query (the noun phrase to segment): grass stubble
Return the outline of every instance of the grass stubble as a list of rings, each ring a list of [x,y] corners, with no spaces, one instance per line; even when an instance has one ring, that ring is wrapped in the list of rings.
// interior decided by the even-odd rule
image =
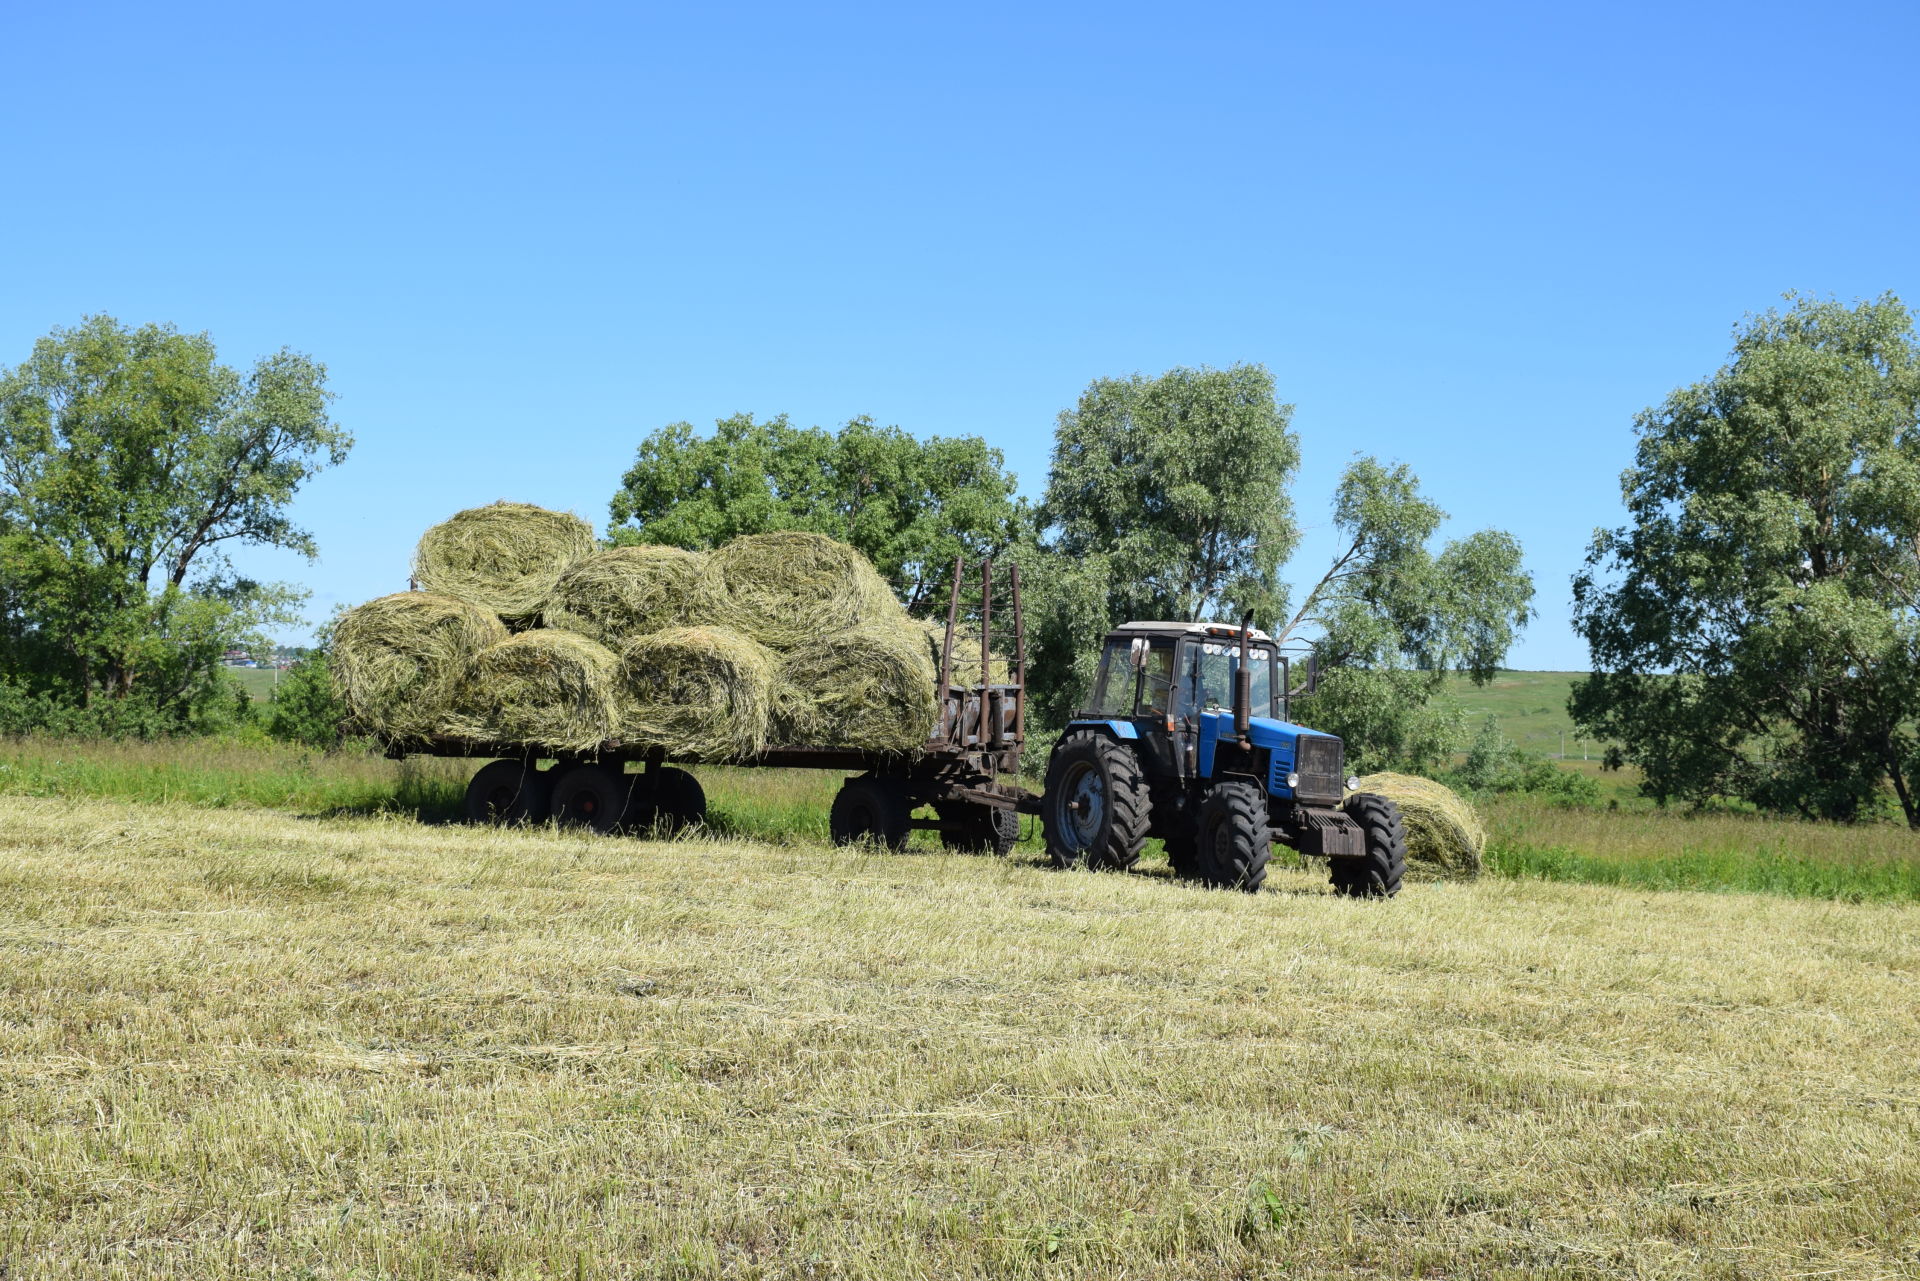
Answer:
[[[1334,900],[1318,874],[1282,871],[1259,897],[1187,889],[1156,875],[1054,874],[1031,857],[896,856],[721,838],[672,843],[421,824],[401,813],[326,815],[18,794],[0,803],[0,1274],[25,1276],[1259,1277],[1289,1275],[1909,1277],[1920,1264],[1920,907],[1757,895],[1673,894],[1506,879],[1416,886],[1386,906]]]

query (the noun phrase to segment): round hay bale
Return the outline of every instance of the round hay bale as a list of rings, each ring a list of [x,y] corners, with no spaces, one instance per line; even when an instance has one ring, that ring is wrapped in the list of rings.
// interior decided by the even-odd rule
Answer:
[[[391,740],[420,738],[436,732],[450,700],[453,684],[476,654],[506,638],[507,629],[496,616],[478,607],[448,596],[422,592],[403,592],[371,600],[343,614],[334,627],[330,666],[335,685],[355,721],[377,736]]]
[[[616,735],[623,711],[618,658],[603,645],[570,632],[543,628],[514,635],[477,653],[455,683],[443,729],[449,735],[491,743],[532,745],[562,752],[588,752]]]
[[[978,627],[956,624],[950,678],[955,686],[969,687],[981,684],[981,637]],[[945,637],[945,617],[937,619],[914,619],[913,624],[925,633],[930,657],[937,676]],[[993,684],[1010,684],[1012,663],[1004,653],[995,650],[990,657],[989,682]]]
[[[1383,771],[1360,778],[1357,791],[1385,796],[1399,807],[1406,827],[1408,867],[1441,877],[1470,877],[1480,873],[1488,832],[1472,805],[1445,785],[1420,777]]]
[[[783,531],[738,537],[708,555],[709,573],[719,597],[719,621],[779,651],[789,650],[829,634],[870,623],[905,623],[905,612],[872,564],[854,548],[818,533]]]
[[[695,625],[713,616],[717,603],[702,554],[664,545],[639,545],[598,551],[575,563],[556,583],[542,612],[545,627],[571,630],[617,650],[636,638],[671,628]]]
[[[412,577],[424,590],[450,595],[493,611],[512,625],[532,625],[562,574],[596,549],[590,525],[575,516],[526,504],[503,501],[462,511],[426,531],[415,550]]]
[[[820,637],[791,651],[780,664],[774,687],[774,737],[781,745],[906,752],[922,748],[936,727],[938,708],[933,687],[937,671],[928,655],[923,633],[909,625],[870,624]]]
[[[770,724],[774,661],[766,649],[746,636],[724,628],[684,627],[655,632],[632,641],[621,655],[621,674],[626,698],[619,736],[627,742],[660,748],[677,758],[723,759],[757,754],[765,748]]]

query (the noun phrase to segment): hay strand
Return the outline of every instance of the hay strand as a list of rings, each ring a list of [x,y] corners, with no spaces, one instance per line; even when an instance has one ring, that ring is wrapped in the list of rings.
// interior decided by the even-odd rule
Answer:
[[[1381,795],[1398,805],[1406,828],[1408,868],[1439,877],[1471,877],[1479,873],[1487,840],[1486,828],[1472,805],[1444,785],[1421,777],[1383,771],[1360,778],[1357,791]]]
[[[657,632],[634,640],[621,654],[621,673],[626,699],[620,737],[630,744],[663,748],[671,757],[713,760],[751,756],[764,750],[768,737],[775,663],[766,649],[746,636],[724,628],[684,627]]]
[[[564,752],[589,752],[616,734],[623,712],[618,659],[607,647],[571,632],[543,628],[514,635],[479,652],[456,681],[444,727],[446,734],[485,742],[523,744]]]
[[[558,580],[543,611],[543,626],[573,631],[617,650],[641,636],[673,628],[697,625],[712,617],[718,605],[702,554],[664,545],[641,545],[597,551],[574,565]]]
[[[937,671],[928,653],[923,633],[909,624],[870,624],[823,636],[791,651],[780,664],[774,688],[774,735],[782,745],[907,752],[922,748],[935,729],[938,710],[933,687]]]
[[[412,576],[427,591],[453,596],[490,610],[515,626],[534,623],[558,581],[574,564],[591,554],[595,548],[591,526],[575,516],[530,505],[505,501],[462,511],[425,531],[415,551]]]
[[[972,687],[981,684],[981,637],[979,628],[960,623],[955,629],[950,680],[955,686]],[[945,618],[913,620],[915,626],[926,634],[929,655],[937,676],[945,637]],[[1011,682],[1012,661],[997,648],[990,654],[989,681],[994,684],[1007,684]]]
[[[449,704],[454,683],[476,655],[507,637],[507,629],[494,614],[452,597],[424,592],[404,592],[377,598],[346,612],[334,627],[330,666],[334,681],[354,720],[374,735],[390,740],[420,738],[436,732]]]
[[[719,622],[779,651],[791,650],[829,634],[872,623],[904,623],[905,612],[872,564],[854,548],[822,535],[801,531],[783,531],[738,537],[708,555],[708,567],[719,598]]]

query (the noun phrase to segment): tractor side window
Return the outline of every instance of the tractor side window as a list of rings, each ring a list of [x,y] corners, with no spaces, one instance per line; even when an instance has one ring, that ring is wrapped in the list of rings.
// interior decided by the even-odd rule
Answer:
[[[1171,712],[1174,692],[1174,653],[1171,646],[1156,646],[1148,653],[1140,714],[1163,717]]]
[[[1102,656],[1092,704],[1087,710],[1095,715],[1124,717],[1132,715],[1133,706],[1134,674],[1130,659],[1130,648],[1127,642],[1112,642],[1106,646]]]

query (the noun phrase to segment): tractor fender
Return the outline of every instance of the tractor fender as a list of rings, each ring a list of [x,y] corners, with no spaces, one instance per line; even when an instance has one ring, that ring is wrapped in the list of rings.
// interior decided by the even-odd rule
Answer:
[[[1062,740],[1071,734],[1089,732],[1101,733],[1118,742],[1133,742],[1139,740],[1138,728],[1129,721],[1121,719],[1083,719],[1069,722],[1062,732]]]

